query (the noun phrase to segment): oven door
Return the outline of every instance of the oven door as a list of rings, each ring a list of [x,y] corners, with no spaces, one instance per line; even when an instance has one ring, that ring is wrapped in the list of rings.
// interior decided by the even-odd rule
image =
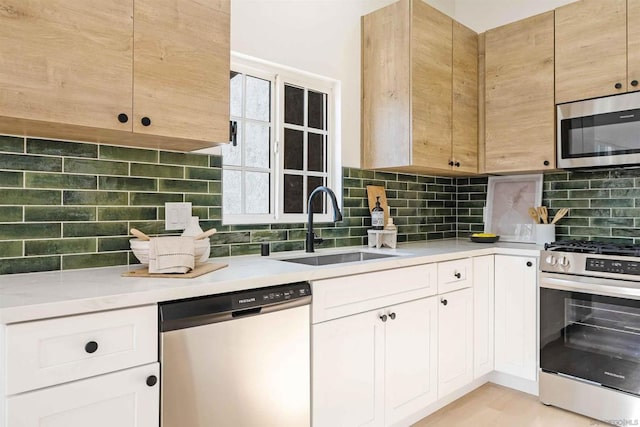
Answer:
[[[579,283],[575,283],[575,290],[568,286],[569,281],[563,280],[563,285],[555,286],[542,278],[541,273],[540,304],[540,366],[543,371],[572,377],[636,395],[640,395],[640,300],[627,296],[610,296],[617,291],[609,288],[608,295],[593,293],[592,286],[583,286]]]

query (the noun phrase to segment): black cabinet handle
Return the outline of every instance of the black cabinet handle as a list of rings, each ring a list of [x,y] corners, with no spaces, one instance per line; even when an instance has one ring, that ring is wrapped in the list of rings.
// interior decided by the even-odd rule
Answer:
[[[528,266],[526,267],[531,267],[533,265],[531,261],[527,261],[526,265]]]
[[[235,121],[230,121],[230,127],[229,129],[230,135],[229,137],[230,141],[234,147],[237,146],[237,122]]]
[[[455,162],[455,166],[458,167],[460,167],[460,162]]]
[[[146,127],[151,125],[151,120],[150,118],[145,116],[141,120],[141,124]]]
[[[638,80],[632,80],[631,83],[631,85],[635,87],[636,85],[637,87],[639,83]]]
[[[397,313],[393,312],[389,314],[389,317],[393,320],[395,320],[396,316],[396,314]]]
[[[615,84],[615,88],[617,89],[621,89],[622,88],[622,84],[618,82],[618,83]]]
[[[543,164],[545,165],[543,166],[549,166],[550,164],[551,163],[547,160],[544,160]]]
[[[158,382],[158,378],[154,375],[152,375],[146,378],[146,384],[150,387],[154,386]]]
[[[117,117],[118,121],[121,123],[127,123],[129,119],[127,114],[123,113],[120,113]]]
[[[86,343],[85,347],[85,351],[90,354],[91,354],[97,351],[98,347],[98,343],[94,341],[90,341]]]
[[[454,166],[454,162],[453,161],[449,161],[448,165],[449,163],[449,166]]]
[[[453,275],[458,279],[462,278],[461,277],[461,273],[457,272]]]
[[[449,302],[445,299],[441,299],[441,300],[440,302],[444,305],[446,306],[448,303]]]
[[[381,315],[380,318],[382,321],[382,322],[386,322],[387,320],[387,315]]]

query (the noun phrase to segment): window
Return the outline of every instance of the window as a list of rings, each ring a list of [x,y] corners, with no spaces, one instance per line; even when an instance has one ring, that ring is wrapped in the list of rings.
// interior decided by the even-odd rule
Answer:
[[[236,143],[223,146],[223,221],[228,224],[253,223],[306,222],[308,197],[315,188],[323,184],[332,188],[340,200],[341,193],[341,169],[339,163],[338,131],[335,118],[338,82],[239,55],[233,53],[230,78],[230,114],[237,127]],[[331,221],[326,196],[323,192],[321,197],[315,199],[312,207],[316,221]]]

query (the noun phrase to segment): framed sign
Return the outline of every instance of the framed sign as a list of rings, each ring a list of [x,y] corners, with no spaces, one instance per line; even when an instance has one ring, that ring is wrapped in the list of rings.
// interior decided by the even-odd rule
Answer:
[[[534,224],[528,213],[528,208],[540,206],[542,202],[542,196],[543,174],[538,174],[526,175],[489,177],[488,182],[487,205],[484,232],[494,233],[500,236],[500,241],[535,243],[536,238]]]

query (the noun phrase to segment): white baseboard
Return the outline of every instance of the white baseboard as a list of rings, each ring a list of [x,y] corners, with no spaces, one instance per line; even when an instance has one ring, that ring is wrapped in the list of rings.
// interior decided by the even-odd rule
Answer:
[[[493,383],[524,392],[535,396],[539,396],[539,386],[538,381],[532,381],[501,372],[494,371],[489,374],[489,381]]]

